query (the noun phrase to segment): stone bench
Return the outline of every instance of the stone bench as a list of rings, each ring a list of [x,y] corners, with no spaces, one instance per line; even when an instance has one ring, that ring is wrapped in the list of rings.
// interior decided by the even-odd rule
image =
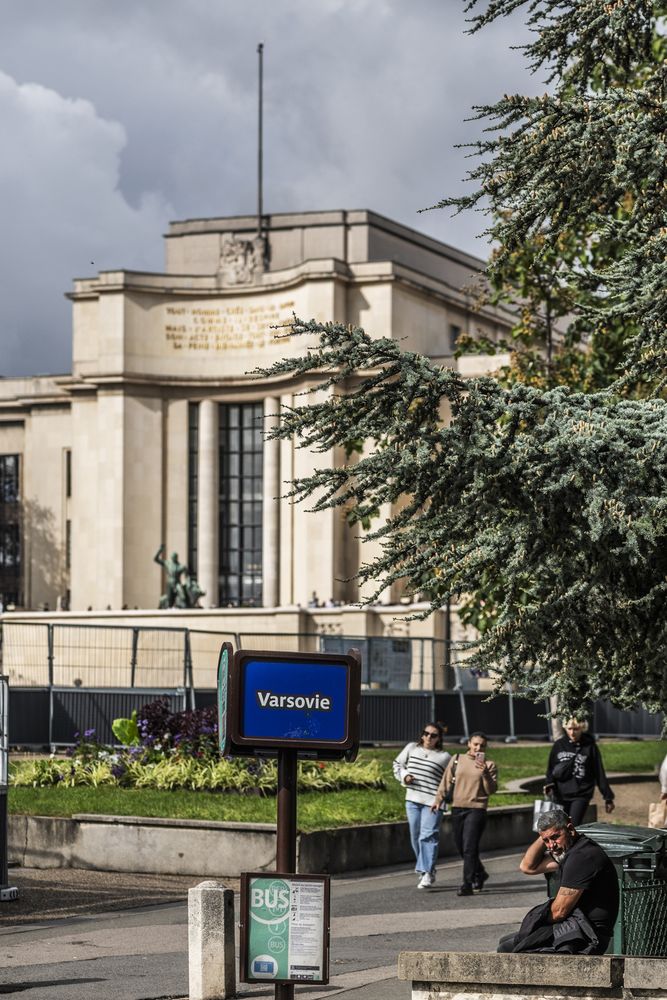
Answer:
[[[544,1000],[559,1000],[567,998],[603,998],[625,1000],[630,996],[649,997],[667,1000],[667,958],[652,958],[609,956],[578,956],[535,954],[508,954],[461,952],[401,952],[398,961],[398,979],[411,982],[412,1000],[521,1000],[530,996]]]

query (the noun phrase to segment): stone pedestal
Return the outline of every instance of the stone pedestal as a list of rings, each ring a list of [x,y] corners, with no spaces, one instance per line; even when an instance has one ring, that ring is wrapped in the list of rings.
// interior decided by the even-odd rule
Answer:
[[[218,882],[212,880],[203,882],[188,891],[189,984],[189,1000],[226,1000],[236,995],[234,928],[234,892]]]

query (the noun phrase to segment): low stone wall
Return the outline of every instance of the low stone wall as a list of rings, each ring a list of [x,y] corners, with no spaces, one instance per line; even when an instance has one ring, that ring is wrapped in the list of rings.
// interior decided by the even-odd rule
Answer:
[[[275,866],[276,832],[274,825],[87,815],[64,818],[10,815],[8,833],[9,859],[27,867],[46,868],[66,867],[149,873],[194,875],[202,877],[238,876],[241,871],[273,870]],[[413,860],[407,822],[355,826],[300,834],[297,846],[298,870],[303,873],[336,873],[401,863]],[[525,845],[532,839],[532,806],[514,806],[489,810],[487,827],[484,834],[483,849],[489,851]],[[445,815],[440,845],[440,858],[455,855],[450,816]]]
[[[667,998],[667,959],[630,957],[518,954],[402,952],[398,960],[398,978],[412,983],[412,1000],[518,1000],[529,997],[553,1000],[572,998],[623,1000],[633,996]]]

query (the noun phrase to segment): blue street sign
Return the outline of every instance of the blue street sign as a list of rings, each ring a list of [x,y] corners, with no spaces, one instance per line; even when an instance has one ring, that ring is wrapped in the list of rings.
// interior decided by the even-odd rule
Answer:
[[[347,663],[320,662],[314,657],[309,661],[270,660],[248,659],[243,663],[241,674],[241,711],[239,734],[244,739],[270,739],[343,743],[348,733],[348,685],[349,669]]]

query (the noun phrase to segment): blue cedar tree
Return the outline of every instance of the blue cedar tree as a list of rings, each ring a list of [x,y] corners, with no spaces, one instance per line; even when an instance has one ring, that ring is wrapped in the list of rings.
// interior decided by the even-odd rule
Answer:
[[[501,571],[505,581],[496,620],[471,652],[471,666],[486,670],[502,665],[499,682],[514,681],[538,698],[556,694],[567,709],[580,712],[589,698],[608,698],[623,708],[643,704],[656,712],[667,705],[667,403],[662,400],[619,399],[605,393],[576,393],[562,386],[545,392],[520,383],[506,389],[491,377],[467,380],[388,339],[372,339],[362,329],[314,322],[293,324],[292,336],[308,336],[306,352],[262,370],[263,377],[288,374],[330,390],[325,399],[286,409],[273,437],[292,438],[304,447],[323,452],[362,438],[368,451],[344,466],[319,469],[292,484],[291,497],[310,500],[314,511],[339,506],[353,523],[363,521],[384,503],[404,504],[390,521],[370,534],[382,541],[382,554],[362,567],[360,579],[377,581],[377,590],[398,579],[432,594],[431,609],[442,607],[448,598],[472,592]],[[451,423],[443,427],[440,410],[445,399],[451,407]]]
[[[451,597],[476,591],[503,573],[497,616],[472,651],[472,666],[501,669],[497,682],[514,681],[538,698],[556,694],[564,711],[580,712],[590,698],[607,698],[622,708],[644,705],[655,712],[667,708],[667,405],[662,398],[626,398],[622,387],[586,394],[562,386],[504,385],[489,377],[469,380],[357,328],[295,321],[291,334],[310,337],[305,354],[273,365],[261,375],[291,374],[299,383],[330,387],[328,398],[286,411],[276,434],[317,450],[366,442],[364,455],[346,466],[319,470],[293,484],[293,497],[311,500],[315,509],[340,505],[351,521],[364,521],[384,503],[400,501],[395,517],[373,534],[382,541],[382,554],[361,569],[361,578],[377,581],[378,591],[395,579],[431,593],[433,610]],[[652,57],[662,5],[641,0],[531,0],[527,11],[536,35],[525,50],[532,66],[548,70],[552,90],[540,98],[508,96],[478,113],[492,120],[496,133],[479,143],[480,164],[471,172],[478,189],[466,198],[443,202],[464,209],[488,201],[499,246],[491,272],[538,235],[549,252],[574,233],[597,233],[618,249],[610,258],[577,260],[566,277],[577,301],[608,323],[622,320],[635,326],[624,375],[627,382],[643,378],[652,392],[661,386],[665,369],[667,133],[664,63]],[[523,5],[519,0],[489,0],[473,23],[473,31]],[[441,426],[442,401],[450,402],[451,423]]]

